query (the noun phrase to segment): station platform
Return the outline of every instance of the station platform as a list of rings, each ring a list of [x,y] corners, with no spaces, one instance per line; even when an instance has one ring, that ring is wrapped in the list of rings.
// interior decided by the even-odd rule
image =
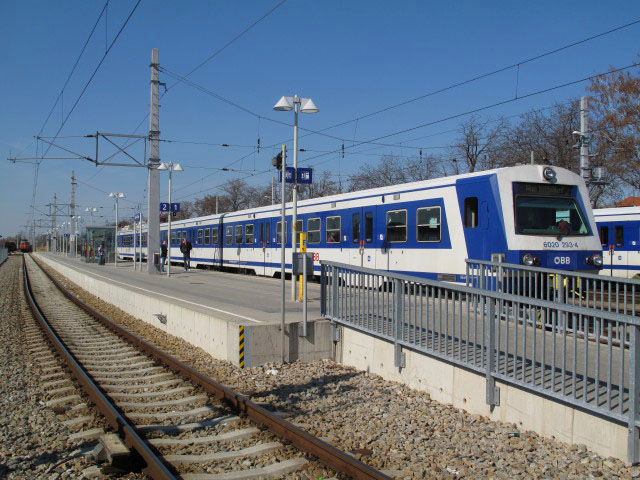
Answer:
[[[202,348],[215,358],[228,361],[241,366],[254,366],[281,360],[282,342],[280,328],[281,283],[279,279],[195,269],[185,272],[182,266],[173,265],[169,279],[166,274],[149,275],[146,262],[134,270],[133,262],[118,262],[117,268],[112,264],[85,263],[83,257],[72,258],[61,254],[39,252],[34,255],[55,270],[97,297],[114,305],[131,315]],[[331,324],[320,316],[320,286],[315,283],[308,283],[308,323],[307,336],[302,338],[303,304],[291,300],[291,283],[287,280],[285,300],[285,361],[310,361],[332,357]]]

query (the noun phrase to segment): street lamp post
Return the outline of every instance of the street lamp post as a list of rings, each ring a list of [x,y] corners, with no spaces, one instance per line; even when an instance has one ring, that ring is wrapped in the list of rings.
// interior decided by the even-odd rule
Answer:
[[[117,269],[117,259],[118,261],[117,247],[118,219],[119,198],[126,198],[124,193],[118,192],[112,192],[107,195],[111,198],[115,198],[115,206],[116,212],[114,234],[114,265]]]
[[[297,248],[297,193],[297,167],[298,145],[298,112],[307,113],[316,113],[320,111],[311,98],[300,98],[297,94],[292,97],[284,96],[276,103],[273,109],[277,111],[287,111],[294,110],[294,143],[293,148],[294,152],[293,156],[294,182],[292,200],[293,204],[291,236],[292,242],[292,255],[295,255]],[[292,300],[296,300],[296,278],[292,273]],[[282,182],[285,183],[285,172],[283,169],[282,174]]]
[[[93,214],[97,212],[97,208],[95,207],[88,207],[84,210],[89,213],[90,213],[91,221],[91,225],[94,226]]]
[[[159,170],[168,170],[169,174],[169,190],[168,194],[169,198],[168,226],[168,233],[167,238],[168,248],[167,246],[168,253],[167,274],[167,278],[170,278],[171,268],[171,225],[172,213],[171,209],[172,191],[172,175],[173,171],[183,171],[183,169],[179,163],[167,162],[163,162],[156,168]]]
[[[77,256],[78,245],[77,245],[79,233],[78,227],[78,223],[82,223],[82,216],[78,215],[75,215],[71,218],[76,221],[72,223],[72,229],[75,228],[75,231],[72,232],[73,244],[74,251],[73,253],[73,257]]]

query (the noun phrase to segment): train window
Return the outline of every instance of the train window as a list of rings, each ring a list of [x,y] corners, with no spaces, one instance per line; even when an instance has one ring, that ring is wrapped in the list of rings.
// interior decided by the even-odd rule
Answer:
[[[207,227],[204,231],[204,243],[205,245],[209,245],[210,243],[210,229],[208,228]]]
[[[271,242],[270,233],[270,223],[266,223],[265,226],[265,243],[269,244]]]
[[[441,239],[441,207],[427,207],[417,209],[417,219],[416,223],[417,233],[417,242],[439,242]]]
[[[277,222],[277,227],[276,231],[277,243],[280,244],[282,243],[281,234],[282,226],[282,222]],[[286,244],[287,232],[287,222],[285,222],[284,233],[285,240],[285,244]]]
[[[332,216],[326,218],[326,243],[340,243],[341,239],[341,216]]]
[[[478,225],[478,197],[469,197],[464,199],[464,224],[465,228],[476,228]]]
[[[386,219],[386,233],[387,241],[391,243],[400,242],[407,242],[407,210],[396,210],[387,212]]]
[[[147,246],[147,234],[145,234],[147,233],[143,234],[142,239],[142,246],[145,247]]]
[[[353,243],[359,243],[360,235],[360,215],[359,213],[355,213],[352,217],[352,239]]]
[[[248,244],[253,244],[254,242],[254,224],[247,224],[245,228],[245,243]]]
[[[517,234],[562,236],[573,235],[586,235],[589,231],[575,199],[567,197],[537,196],[517,195],[515,199],[516,230]]]
[[[303,220],[301,219],[297,219],[296,222],[296,234],[300,234],[299,233],[304,231],[303,224]]]
[[[373,240],[373,213],[371,212],[366,212],[365,215],[365,241],[370,244]]]
[[[242,244],[243,236],[243,226],[238,224],[235,228],[235,243],[239,245]]]
[[[203,229],[198,229],[197,234],[197,243],[198,245],[202,245],[203,243]]]
[[[308,219],[307,223],[308,241],[309,244],[319,244],[321,240],[321,218],[313,218],[312,219]]]
[[[609,236],[608,227],[606,226],[601,226],[600,229],[600,237],[601,245],[605,247],[608,245],[608,240]]]
[[[212,238],[211,243],[214,245],[218,245],[219,242],[218,227],[215,227],[211,229],[212,234]]]
[[[171,233],[171,242],[170,242],[172,246],[175,246],[176,244],[176,233],[177,232],[173,231]]]
[[[616,246],[620,247],[625,245],[624,244],[624,227],[622,226],[616,226],[615,229],[615,238]]]
[[[228,226],[226,227],[225,236],[225,244],[227,245],[231,245],[233,242],[233,226]]]

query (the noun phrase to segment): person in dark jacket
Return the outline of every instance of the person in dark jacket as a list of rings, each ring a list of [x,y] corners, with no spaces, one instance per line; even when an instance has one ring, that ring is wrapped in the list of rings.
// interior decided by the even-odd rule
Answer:
[[[98,265],[104,265],[105,263],[105,251],[104,244],[100,244],[99,248],[98,249]]]
[[[190,271],[190,252],[192,249],[192,244],[185,238],[183,238],[182,245],[181,243],[180,249],[183,255],[184,265],[185,272],[186,271]]]
[[[165,270],[164,267],[167,257],[168,250],[167,249],[167,244],[166,240],[162,242],[161,249],[161,255],[160,253],[161,261],[161,271],[163,274]]]

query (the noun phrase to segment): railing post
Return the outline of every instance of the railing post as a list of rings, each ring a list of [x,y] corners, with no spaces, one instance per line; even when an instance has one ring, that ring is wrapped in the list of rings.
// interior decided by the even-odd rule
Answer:
[[[393,325],[394,337],[394,366],[398,368],[404,368],[406,357],[399,342],[403,338],[404,322],[404,284],[402,280],[398,279],[394,279],[393,285],[394,305]]]
[[[332,265],[332,304],[331,315],[333,319],[338,318],[338,286],[339,282],[338,267]]]
[[[326,316],[327,311],[326,304],[327,300],[326,293],[326,266],[323,264],[321,264],[321,295],[320,302],[321,312],[321,316]]]
[[[640,349],[638,343],[640,340],[640,326],[636,325],[630,325],[631,333],[630,344],[629,348],[630,352],[629,391],[628,426],[628,459],[629,463],[634,464],[640,462],[639,441],[639,432],[636,423],[639,411],[640,389]]]
[[[492,407],[500,404],[500,399],[499,390],[495,386],[495,382],[494,373],[496,369],[495,360],[496,360],[495,335],[496,321],[495,317],[496,311],[496,299],[486,294],[487,309],[486,310],[487,320],[486,337],[485,341],[486,351],[486,403]]]

